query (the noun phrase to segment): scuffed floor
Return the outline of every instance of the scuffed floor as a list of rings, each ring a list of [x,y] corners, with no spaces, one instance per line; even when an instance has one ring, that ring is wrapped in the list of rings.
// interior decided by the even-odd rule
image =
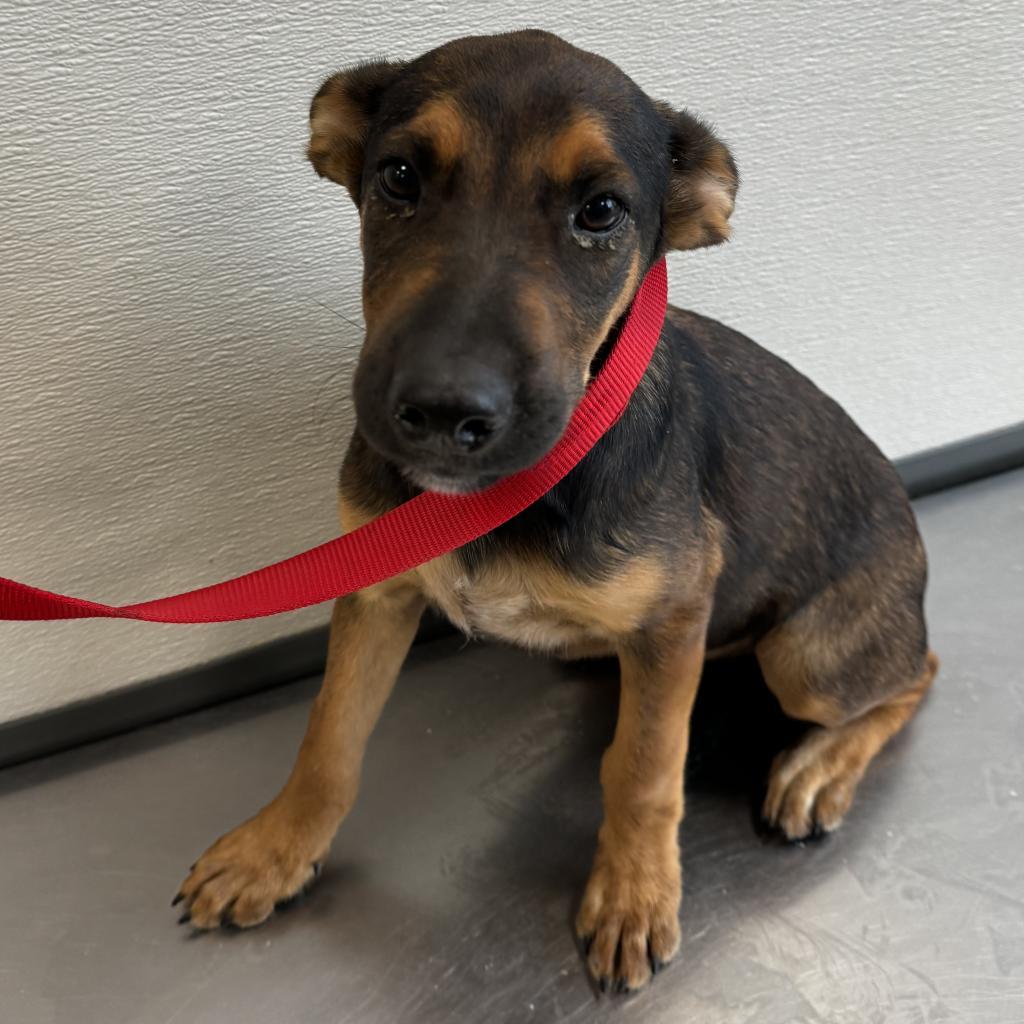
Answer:
[[[752,812],[755,792],[773,750],[790,730],[745,662],[715,665],[704,682],[692,752],[684,852],[684,941],[680,958],[637,997],[598,1000],[585,978],[569,925],[589,864],[599,815],[598,760],[614,724],[615,678],[611,666],[559,666],[511,650],[444,639],[416,648],[370,748],[361,800],[339,836],[319,884],[305,899],[253,932],[190,936],[168,904],[189,863],[218,834],[255,810],[283,782],[300,737],[314,681],[291,686],[0,773],[0,1019],[11,1024],[246,1024],[616,1022],[727,1024],[928,1024],[1022,1024],[1024,1006],[1024,471],[922,500],[917,506],[933,566],[930,599],[932,641],[944,664],[936,688],[917,719],[875,762],[843,831],[822,843],[790,848],[757,835]]]

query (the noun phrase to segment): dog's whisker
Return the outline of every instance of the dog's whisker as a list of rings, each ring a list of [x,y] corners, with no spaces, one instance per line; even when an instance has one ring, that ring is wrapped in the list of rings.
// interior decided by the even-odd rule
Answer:
[[[361,331],[365,330],[365,325],[356,321],[318,299],[314,298],[313,301],[322,308],[353,327]]]
[[[320,407],[324,392],[347,367],[342,366],[330,373],[317,389],[313,404],[314,425],[318,428],[322,427],[326,416],[325,411]],[[356,321],[320,300],[314,297],[313,302],[340,320],[360,331],[365,329],[364,325]]]

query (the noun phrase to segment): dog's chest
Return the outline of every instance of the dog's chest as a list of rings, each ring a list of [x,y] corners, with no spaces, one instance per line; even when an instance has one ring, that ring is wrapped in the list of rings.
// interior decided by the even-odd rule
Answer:
[[[502,639],[522,646],[559,652],[611,648],[616,637],[633,632],[641,623],[654,598],[660,576],[645,563],[635,563],[610,578],[597,583],[575,580],[548,564],[505,558],[468,570],[457,557],[445,556],[417,570],[425,595],[463,632]]]

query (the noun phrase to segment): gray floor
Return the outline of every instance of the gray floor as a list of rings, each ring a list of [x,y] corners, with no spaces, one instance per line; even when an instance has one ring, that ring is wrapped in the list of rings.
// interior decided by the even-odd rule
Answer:
[[[615,678],[609,667],[555,666],[513,651],[441,640],[416,649],[371,747],[361,802],[340,835],[319,884],[306,898],[255,932],[190,937],[168,904],[187,866],[213,838],[270,797],[287,772],[316,682],[289,687],[0,773],[0,1018],[5,1024],[227,1022],[670,1022],[788,1024],[792,1022],[1020,1024],[1024,1019],[1024,472],[925,499],[918,506],[933,566],[930,606],[933,644],[944,660],[938,686],[917,720],[877,761],[842,832],[823,843],[789,848],[757,834],[752,801],[769,756],[789,731],[744,662],[713,667],[704,683],[689,774],[689,813],[682,832],[686,885],[682,955],[644,994],[600,1001],[586,982],[569,926],[589,862],[599,813],[598,758],[614,724]]]

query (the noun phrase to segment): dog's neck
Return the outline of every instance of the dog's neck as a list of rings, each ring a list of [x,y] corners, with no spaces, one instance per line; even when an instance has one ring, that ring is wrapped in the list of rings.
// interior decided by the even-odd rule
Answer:
[[[611,560],[635,551],[644,541],[635,528],[643,516],[655,480],[666,478],[665,459],[673,457],[664,441],[671,408],[681,399],[676,361],[670,358],[664,334],[649,368],[621,417],[581,462],[558,484],[517,517],[459,551],[460,556],[470,567],[503,548],[522,553],[535,552],[559,562],[576,575],[601,574]],[[594,361],[606,358],[617,336],[618,327],[601,347]]]

